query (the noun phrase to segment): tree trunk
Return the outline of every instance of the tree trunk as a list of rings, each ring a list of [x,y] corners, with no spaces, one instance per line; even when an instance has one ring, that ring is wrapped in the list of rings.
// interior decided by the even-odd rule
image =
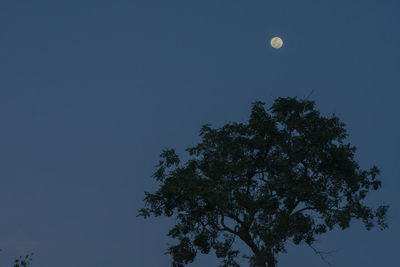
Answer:
[[[267,266],[266,261],[263,257],[259,257],[255,256],[257,257],[256,260],[256,266],[259,267],[270,267],[269,265]]]
[[[268,252],[266,256],[264,255],[262,255],[262,253],[254,255],[256,256],[256,266],[259,267],[276,267],[276,263],[275,258],[272,252]]]
[[[276,267],[276,263],[274,255],[272,251],[272,249],[270,249],[267,254],[266,260],[268,264],[268,267]]]
[[[252,250],[256,258],[256,266],[259,267],[276,267],[276,263],[275,258],[273,252],[271,248],[267,248],[267,252],[266,255],[264,250],[264,252],[259,249],[252,239],[249,233],[246,229],[241,229],[241,230],[238,234],[238,235]]]
[[[269,258],[267,259],[268,267],[276,267],[275,258],[273,257],[271,258]]]

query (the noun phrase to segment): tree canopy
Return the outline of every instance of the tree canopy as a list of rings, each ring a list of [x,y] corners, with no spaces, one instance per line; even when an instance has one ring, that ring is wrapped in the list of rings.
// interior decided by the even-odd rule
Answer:
[[[13,267],[29,267],[31,266],[32,258],[33,253],[32,253],[30,254],[29,254],[24,257],[20,256],[20,257],[15,259],[15,265],[14,263]]]
[[[167,235],[180,241],[178,244],[170,247],[166,253],[173,256],[172,266],[180,267],[193,262],[198,252],[208,254],[212,248],[217,257],[223,259],[221,266],[239,266],[235,259],[240,252],[232,248],[235,238],[240,238],[252,251],[254,255],[248,256],[250,266],[265,267],[277,267],[277,254],[286,252],[285,246],[288,241],[298,244],[305,243],[311,246],[316,241],[318,236],[337,227],[347,229],[353,219],[361,219],[368,231],[377,224],[382,229],[387,228],[386,217],[388,206],[383,204],[374,209],[365,205],[364,200],[369,192],[381,188],[381,182],[377,177],[380,171],[375,165],[368,170],[362,170],[354,157],[356,148],[345,141],[348,135],[343,123],[335,115],[324,117],[316,110],[314,100],[287,98],[277,98],[267,111],[264,107],[265,103],[259,101],[253,103],[249,120],[245,123],[229,123],[218,129],[212,129],[208,123],[200,129],[201,142],[195,146],[187,149],[190,156],[186,163],[182,164],[174,149],[165,149],[161,154],[161,159],[153,176],[162,186],[153,194],[145,192],[145,208],[140,209],[138,216],[148,217],[152,214],[156,216],[175,216],[176,224]]]

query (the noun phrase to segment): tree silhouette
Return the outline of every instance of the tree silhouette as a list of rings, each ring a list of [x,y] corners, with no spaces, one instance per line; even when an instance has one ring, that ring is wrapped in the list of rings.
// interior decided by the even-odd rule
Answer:
[[[33,253],[31,254],[29,254],[24,257],[24,259],[21,255],[20,257],[15,259],[15,265],[14,263],[13,267],[27,267],[31,266],[32,258]]]
[[[147,218],[152,214],[156,216],[176,216],[176,225],[169,231],[168,236],[179,240],[179,244],[170,247],[166,253],[173,256],[172,266],[179,267],[193,262],[198,252],[208,254],[212,248],[218,258],[223,258],[222,266],[239,266],[235,259],[240,252],[231,248],[236,238],[240,238],[254,253],[249,258],[250,266],[265,267],[277,267],[277,254],[286,252],[285,245],[290,240],[295,244],[305,243],[312,247],[318,236],[337,226],[343,229],[348,228],[352,219],[361,219],[369,231],[376,223],[382,229],[387,227],[386,221],[387,205],[382,205],[374,209],[364,205],[363,201],[369,192],[380,188],[382,182],[377,179],[380,170],[375,166],[368,170],[362,170],[354,158],[356,148],[343,140],[348,136],[342,122],[334,114],[330,117],[322,117],[320,112],[314,109],[315,103],[306,99],[300,100],[296,98],[277,98],[269,110],[264,109],[265,102],[253,102],[250,118],[247,123],[230,123],[218,129],[212,129],[208,124],[203,126],[200,131],[202,141],[194,147],[188,148],[190,159],[183,165],[173,149],[164,149],[153,177],[162,184],[155,194],[145,193],[145,208],[140,209],[138,215]]]
[[[20,256],[17,258],[15,258],[13,267],[30,267],[31,265],[33,253],[29,254],[28,254],[24,257]],[[2,251],[1,248],[0,251]]]

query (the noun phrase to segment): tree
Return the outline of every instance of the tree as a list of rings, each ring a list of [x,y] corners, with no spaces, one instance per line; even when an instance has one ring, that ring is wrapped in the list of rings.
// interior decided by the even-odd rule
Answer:
[[[343,229],[348,228],[352,219],[361,219],[368,231],[377,224],[382,229],[387,228],[386,217],[388,206],[383,204],[374,210],[362,203],[370,191],[379,189],[382,183],[376,178],[380,170],[375,166],[368,170],[362,170],[354,158],[356,148],[343,140],[348,136],[342,122],[333,114],[330,118],[321,116],[320,112],[314,109],[315,103],[306,99],[300,100],[296,98],[278,98],[267,112],[264,108],[265,103],[259,101],[253,103],[250,117],[247,123],[230,123],[218,129],[212,129],[209,124],[203,126],[200,131],[202,141],[194,147],[186,149],[191,157],[183,165],[173,149],[165,149],[161,154],[161,158],[153,177],[163,185],[153,194],[145,192],[145,208],[140,209],[138,215],[147,218],[152,214],[159,217],[163,214],[169,217],[176,215],[176,225],[169,231],[168,236],[179,240],[179,244],[170,247],[166,253],[173,256],[172,266],[179,267],[194,261],[198,251],[206,255],[214,248],[217,258],[224,258],[222,266],[240,266],[234,260],[240,251],[231,249],[236,237],[240,238],[254,253],[249,259],[250,266],[265,267],[277,267],[277,254],[286,252],[285,245],[290,240],[296,244],[305,243],[312,247],[318,236],[337,226]]]
[[[20,257],[15,259],[15,265],[14,263],[13,267],[27,267],[31,266],[32,258],[33,253],[27,255],[23,258],[21,255]]]
[[[24,258],[21,256],[18,257],[20,258],[15,258],[13,267],[27,267],[31,266],[32,259],[33,253],[29,254],[27,254]],[[1,252],[1,248],[0,250]]]

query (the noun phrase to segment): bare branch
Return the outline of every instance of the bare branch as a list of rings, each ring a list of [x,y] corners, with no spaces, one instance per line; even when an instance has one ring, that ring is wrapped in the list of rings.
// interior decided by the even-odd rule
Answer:
[[[316,254],[320,256],[323,261],[330,266],[335,266],[335,265],[329,262],[328,262],[326,258],[330,256],[332,256],[332,254],[337,251],[333,251],[327,252],[320,251],[314,248],[312,245],[308,244],[309,247],[312,248],[312,249]]]

